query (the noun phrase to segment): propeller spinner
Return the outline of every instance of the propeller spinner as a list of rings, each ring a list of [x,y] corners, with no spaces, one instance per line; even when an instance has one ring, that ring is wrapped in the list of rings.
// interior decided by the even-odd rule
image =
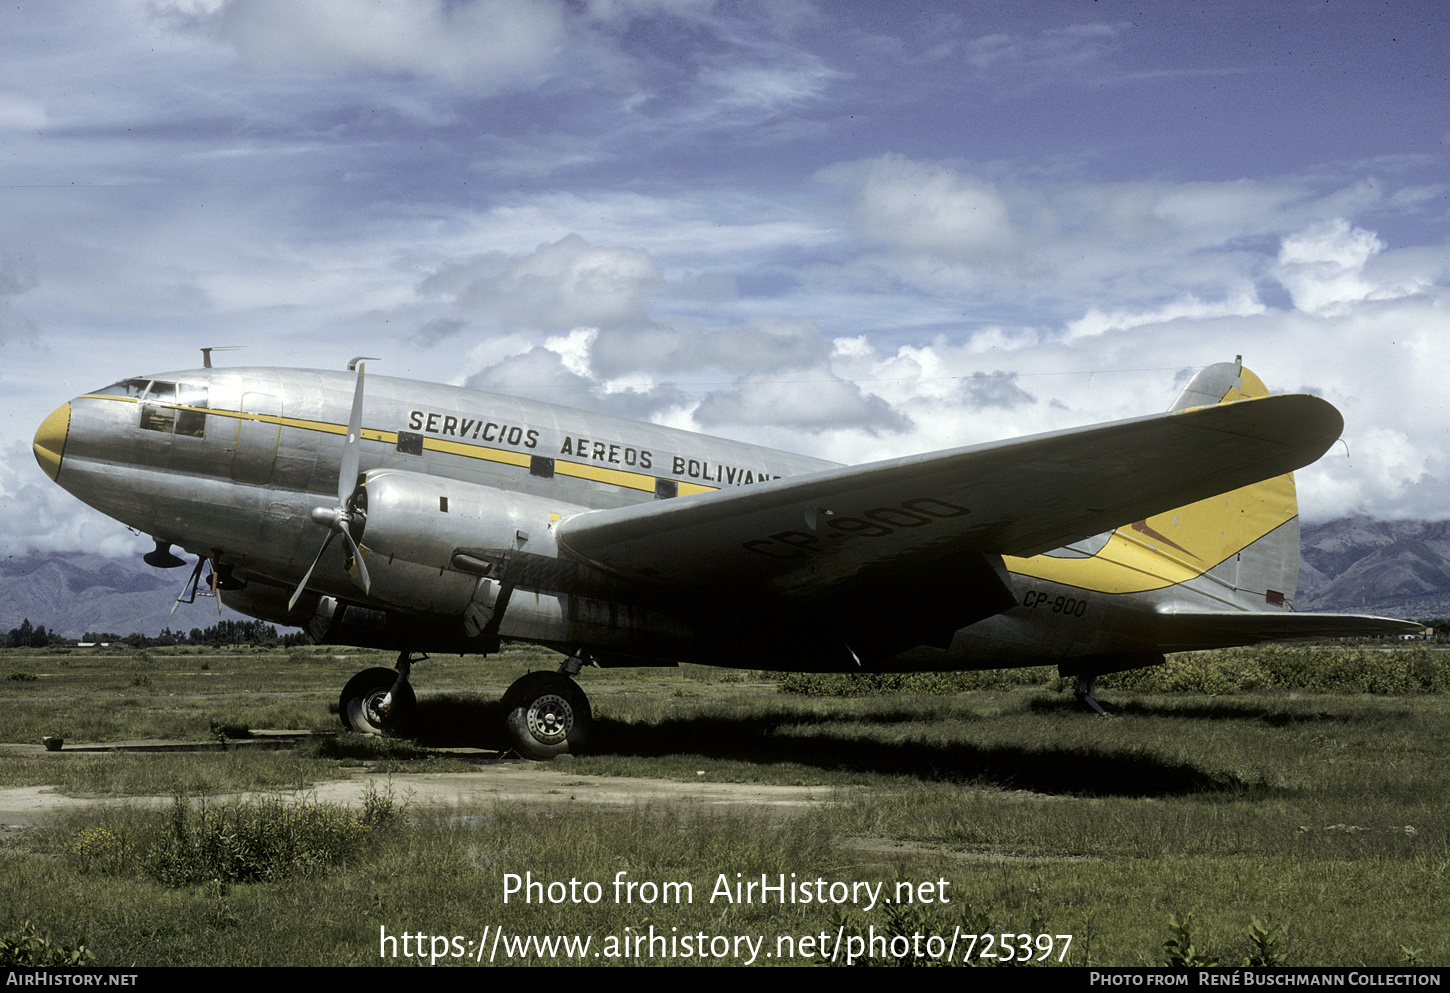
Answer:
[[[337,504],[333,507],[314,507],[309,518],[315,523],[328,528],[329,532],[317,554],[289,600],[288,609],[292,609],[306,588],[314,570],[334,538],[340,534],[348,547],[347,572],[366,594],[370,589],[370,579],[358,541],[366,521],[366,492],[359,481],[360,439],[364,386],[364,356],[350,361],[348,369],[356,368],[357,379],[342,456],[337,489]]]

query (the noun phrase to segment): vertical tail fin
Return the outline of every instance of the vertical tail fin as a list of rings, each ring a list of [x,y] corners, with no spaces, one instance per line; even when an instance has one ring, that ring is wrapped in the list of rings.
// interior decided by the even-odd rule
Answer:
[[[1297,587],[1300,552],[1300,539],[1296,492],[1292,474],[1281,475],[1119,528],[1118,536],[1154,547],[1158,552],[1207,574],[1219,592],[1237,605],[1253,609],[1290,607]],[[1175,411],[1212,404],[1225,403],[1270,395],[1260,379],[1237,362],[1212,364],[1199,372],[1186,386],[1169,409]]]

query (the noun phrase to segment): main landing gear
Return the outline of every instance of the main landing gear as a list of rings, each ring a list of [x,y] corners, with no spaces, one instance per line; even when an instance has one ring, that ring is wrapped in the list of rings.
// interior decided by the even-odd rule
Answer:
[[[586,695],[574,681],[563,673],[540,671],[527,674],[512,684],[503,697],[506,726],[512,748],[523,757],[543,761],[562,754],[577,753],[587,737],[592,715]]]
[[[511,685],[502,698],[510,747],[522,757],[543,761],[565,754],[577,754],[587,738],[593,715],[586,695],[572,678],[587,660],[583,653],[575,653],[556,672],[538,671],[526,674]],[[373,735],[404,734],[415,712],[416,700],[408,679],[413,656],[406,651],[399,654],[396,671],[376,666],[358,673],[345,685],[339,700],[339,716],[344,727],[357,733]]]

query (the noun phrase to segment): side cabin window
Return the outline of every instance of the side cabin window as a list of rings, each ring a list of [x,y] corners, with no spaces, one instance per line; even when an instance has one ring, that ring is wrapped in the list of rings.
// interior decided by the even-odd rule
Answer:
[[[177,407],[174,434],[203,438],[206,416],[205,411],[208,406],[208,389],[206,385],[181,383],[177,385]]]
[[[204,436],[206,410],[209,402],[207,385],[140,379],[127,379],[97,391],[96,395],[137,398],[140,402],[140,414],[139,425],[141,429],[200,438]]]

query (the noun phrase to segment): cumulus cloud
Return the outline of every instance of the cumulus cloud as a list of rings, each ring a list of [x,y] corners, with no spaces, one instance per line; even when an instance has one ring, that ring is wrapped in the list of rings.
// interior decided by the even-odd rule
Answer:
[[[113,520],[81,503],[42,474],[27,445],[15,444],[0,451],[0,554],[19,556],[34,552],[47,553],[82,551],[117,557],[132,555],[151,549],[151,542],[133,534]]]
[[[848,430],[863,431],[874,436],[886,433],[900,433],[910,428],[911,421],[879,397],[865,393],[855,384],[825,374],[816,379],[767,380],[743,381],[730,391],[713,391],[707,394],[694,412],[694,421],[709,429],[743,425],[769,425],[813,433]]]
[[[1441,183],[1426,162],[1375,162],[1400,190],[1345,164],[1321,166],[1282,146],[1245,161],[1209,157],[1190,128],[1181,159],[1154,148],[1144,158],[1105,152],[1114,138],[1061,115],[1073,100],[993,108],[993,96],[1114,77],[1141,29],[1096,25],[1041,30],[1006,17],[995,35],[950,15],[824,18],[804,4],[713,4],[708,0],[297,0],[150,0],[146,4],[29,6],[16,12],[0,114],[19,182],[51,183],[6,201],[6,230],[34,273],[0,262],[0,336],[26,334],[37,347],[11,348],[12,439],[24,438],[59,399],[113,378],[118,354],[139,371],[196,362],[192,342],[251,343],[245,362],[340,365],[358,352],[388,355],[387,372],[496,389],[721,433],[853,462],[1163,410],[1183,369],[1241,353],[1276,388],[1317,390],[1344,409],[1356,458],[1331,474],[1304,473],[1302,490],[1315,510],[1428,506],[1437,476],[1414,473],[1450,453],[1440,370],[1450,304]],[[829,139],[758,150],[763,126],[823,126]],[[976,160],[931,158],[970,128]],[[933,52],[909,63],[877,57],[925,39]],[[1373,462],[1355,432],[1377,429],[1387,462]],[[1028,122],[1063,124],[1033,148]],[[1264,162],[1298,163],[1296,174],[1263,174]],[[34,472],[28,449],[18,449],[20,475]],[[965,107],[961,80],[982,98]]]
[[[1179,300],[1188,308],[1222,306],[1243,313],[1271,262],[1249,246],[1261,239],[1278,238],[1314,219],[1327,205],[1304,185],[1281,181],[1171,182],[1162,180],[1119,182],[1052,181],[993,167],[926,162],[889,154],[874,159],[843,163],[818,171],[816,177],[845,191],[852,230],[864,240],[863,250],[848,264],[855,284],[902,280],[930,295],[955,295],[970,309],[1070,321],[1094,307],[1097,313],[1075,333]]]
[[[997,371],[992,373],[976,372],[962,382],[962,391],[967,403],[976,408],[1000,408],[1008,410],[1036,402],[1036,398],[1018,385],[1016,372]]]
[[[594,369],[602,376],[614,377],[642,369],[668,375],[685,375],[715,370],[729,373],[798,370],[820,363],[830,350],[818,327],[811,321],[768,320],[719,330],[704,329],[688,322],[664,321],[645,327],[600,336],[593,348]]]
[[[543,245],[524,257],[493,252],[442,267],[419,285],[423,295],[447,298],[465,311],[506,329],[524,328],[545,331],[568,331],[579,326],[612,327],[644,320],[643,295],[663,281],[662,271],[646,251],[632,248],[594,247],[575,233]]]
[[[463,385],[469,388],[502,393],[638,420],[655,420],[668,411],[688,405],[690,399],[674,386],[653,386],[646,381],[631,383],[604,383],[589,374],[581,348],[587,337],[586,333],[551,339],[549,346],[539,346],[501,360],[466,379]]]
[[[1352,228],[1346,220],[1336,219],[1316,224],[1284,239],[1278,258],[1278,277],[1292,295],[1296,307],[1307,312],[1322,314],[1366,298],[1374,287],[1361,277],[1365,262],[1385,248],[1384,243],[1367,230]]]
[[[1263,313],[1266,309],[1249,286],[1230,298],[1212,302],[1204,301],[1190,293],[1159,308],[1143,311],[1120,308],[1107,312],[1093,306],[1082,318],[1066,323],[1068,338],[1092,337],[1110,330],[1129,329],[1181,319],[1201,319],[1225,316],[1240,317]]]
[[[1427,451],[1397,428],[1357,427],[1350,424],[1343,442],[1334,446],[1319,462],[1296,473],[1302,514],[1308,520],[1324,520],[1346,515],[1400,516],[1406,512],[1431,518],[1444,517],[1443,502],[1436,492],[1443,492],[1443,485],[1424,485],[1441,482],[1431,475],[1431,462],[1442,462],[1445,454]],[[1398,512],[1384,515],[1385,508],[1400,507]]]
[[[1014,236],[1007,205],[991,184],[940,166],[913,162],[892,154],[871,162],[828,170],[825,177],[853,181],[856,186],[854,209],[857,224],[864,233],[910,252],[924,252],[951,261],[977,262],[1007,249]]]

